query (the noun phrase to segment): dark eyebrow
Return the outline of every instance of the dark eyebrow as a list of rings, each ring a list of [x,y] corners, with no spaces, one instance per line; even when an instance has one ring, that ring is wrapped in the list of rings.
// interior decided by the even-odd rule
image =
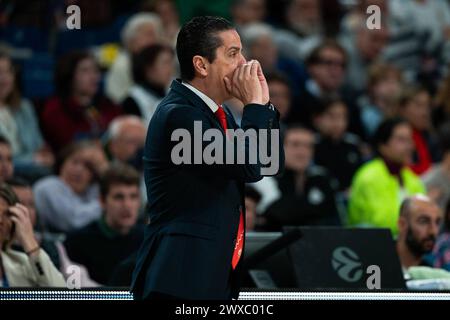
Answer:
[[[230,51],[235,50],[239,51],[242,49],[239,47],[232,46],[234,47],[230,47],[227,51]]]

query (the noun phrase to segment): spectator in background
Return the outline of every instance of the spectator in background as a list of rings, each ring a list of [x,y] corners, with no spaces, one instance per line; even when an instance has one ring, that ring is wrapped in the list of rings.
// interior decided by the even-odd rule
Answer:
[[[240,28],[250,24],[263,22],[266,16],[266,0],[233,0],[231,6],[231,10],[232,20],[240,31]]]
[[[289,117],[289,121],[302,123],[308,127],[312,127],[312,116],[315,110],[320,106],[322,102],[328,99],[338,98],[341,94],[342,86],[344,82],[347,62],[347,58],[345,50],[336,42],[332,40],[327,40],[315,48],[306,60],[306,64],[310,78],[302,85],[300,85],[300,90],[299,97],[294,101],[298,101],[291,110]]]
[[[443,124],[450,121],[450,72],[449,75],[444,79],[442,81],[437,94],[434,100],[434,107],[432,112],[432,116],[433,124],[435,128],[439,128]],[[449,72],[450,70],[450,64],[449,66]]]
[[[407,166],[411,158],[413,149],[412,128],[404,119],[392,118],[384,121],[377,130],[374,137],[374,148],[377,152],[377,157],[360,167],[356,173],[351,186],[348,222],[350,226],[390,228],[395,236],[398,231],[397,225],[400,203],[407,196],[425,192],[425,188],[420,180]]]
[[[69,279],[73,274],[70,267],[72,267],[76,264],[67,258],[67,254],[61,240],[60,235],[53,234],[45,232],[40,224],[38,224],[34,200],[34,195],[31,187],[25,180],[18,178],[14,178],[7,181],[7,183],[12,189],[17,196],[19,202],[25,206],[29,211],[31,223],[35,231],[35,236],[36,240],[42,249],[47,253],[53,264],[62,274],[65,279]],[[77,265],[79,268],[80,283],[82,287],[95,287],[99,285],[91,280],[85,267],[81,265]]]
[[[0,287],[65,287],[66,284],[62,275],[55,267],[46,253],[39,245],[34,236],[33,228],[28,209],[18,201],[17,197],[10,187],[3,182],[0,186]],[[16,239],[24,252],[10,248],[14,239]]]
[[[383,22],[379,29],[369,29],[366,24],[366,20],[364,19],[358,23],[355,36],[348,38],[342,38],[341,42],[348,55],[348,62],[346,80],[346,86],[350,92],[357,96],[362,94],[367,87],[368,81],[367,77],[370,66],[379,61],[387,43],[389,35],[387,25]]]
[[[261,194],[255,189],[249,185],[246,185],[245,190],[245,201],[246,223],[246,231],[256,231],[259,226],[257,213],[256,208],[261,199]]]
[[[321,4],[320,0],[291,0],[285,11],[285,17],[288,29],[292,32],[301,37],[318,36],[324,34],[324,25],[323,27]]]
[[[447,0],[392,0],[390,6],[392,18],[399,28],[408,28],[418,36],[425,35],[420,38],[424,40],[420,43],[421,51],[432,55],[438,59],[444,59],[444,61],[449,62],[450,54],[450,6]]]
[[[412,161],[410,167],[416,174],[420,175],[429,170],[433,163],[437,162],[439,160],[440,154],[436,139],[432,131],[431,114],[431,98],[426,89],[422,88],[411,87],[405,89],[401,95],[399,101],[399,114],[409,122],[413,130],[414,151]]]
[[[123,29],[121,35],[124,51],[118,55],[106,76],[105,82],[105,86],[106,95],[116,103],[120,103],[126,96],[129,89],[132,85],[131,59],[132,55],[136,54],[144,48],[161,41],[163,30],[161,20],[155,13],[138,13],[130,17]]]
[[[85,139],[99,139],[106,129],[110,121],[116,116],[120,114],[120,108],[105,97],[98,93],[99,89],[100,73],[98,66],[93,56],[85,52],[71,52],[65,56],[59,61],[55,71],[55,80],[57,95],[49,100],[46,104],[41,116],[42,126],[46,137],[55,152],[59,152],[61,148],[74,141]]]
[[[347,107],[341,100],[332,100],[324,103],[322,107],[316,110],[314,114],[314,125],[318,133],[315,149],[314,160],[315,164],[323,167],[335,177],[339,183],[339,191],[345,192],[350,186],[354,174],[362,163],[362,155],[359,148],[361,143],[358,137],[347,132],[349,114]]]
[[[42,176],[50,173],[50,169],[54,162],[54,157],[52,153],[46,145],[41,134],[37,117],[33,106],[30,101],[22,97],[18,87],[16,71],[11,59],[6,53],[0,52],[0,134],[7,138],[11,145],[16,173],[34,180]]]
[[[144,1],[141,5],[141,11],[150,11],[156,13],[160,17],[162,26],[162,39],[164,39],[167,44],[171,45],[171,47],[175,47],[177,35],[180,29],[179,16],[175,0],[150,0]]]
[[[275,72],[276,73],[268,73],[266,76],[267,83],[269,88],[269,92],[271,101],[277,108],[280,114],[280,125],[283,130],[292,106],[292,99],[291,86],[288,78],[284,74]]]
[[[55,267],[59,270],[61,270],[60,258],[58,252],[57,246],[55,241],[56,239],[51,237],[50,234],[43,232],[42,227],[38,222],[33,191],[31,185],[26,181],[18,177],[7,180],[6,182],[11,188],[17,196],[19,202],[27,208],[29,213],[30,221],[32,225],[35,232],[36,240],[49,256]]]
[[[101,179],[100,188],[101,201],[103,212],[102,217],[83,228],[68,235],[65,245],[68,255],[72,260],[85,266],[94,281],[105,285],[120,262],[138,250],[143,240],[144,226],[136,224],[140,206],[140,198],[139,187],[140,179],[139,175],[133,168],[123,165],[112,165],[105,173]]]
[[[397,251],[401,264],[406,272],[409,267],[422,266],[431,266],[424,259],[425,254],[429,253],[433,250],[439,231],[442,218],[442,213],[440,209],[432,200],[425,196],[413,196],[407,198],[401,203],[398,225]]]
[[[242,27],[239,31],[242,39],[242,43],[246,57],[249,60],[254,59],[259,61],[263,70],[266,72],[270,72],[281,71],[287,75],[292,85],[302,83],[305,76],[302,67],[295,61],[279,54],[277,47],[273,39],[274,35],[274,30],[270,25],[262,23],[253,23]],[[293,93],[297,93],[296,89]],[[292,88],[294,91],[295,87]]]
[[[439,236],[434,247],[431,257],[433,264],[434,268],[441,268],[450,271],[450,199],[446,204],[443,210],[444,214],[444,225],[443,232]]]
[[[128,114],[132,114],[140,117],[148,124],[157,106],[161,100],[166,94],[171,81],[175,72],[174,68],[175,64],[173,51],[170,47],[159,44],[155,44],[143,49],[132,58],[132,71],[134,83],[129,89],[127,98],[122,103],[124,113]]]
[[[2,136],[0,136],[0,182],[3,182],[13,177],[14,175],[14,168],[12,158],[12,151],[11,146],[8,140],[7,140]]]
[[[438,203],[442,210],[444,210],[446,205],[450,199],[450,122],[441,127],[439,130],[439,144],[442,155],[442,161],[426,173],[423,177],[423,182],[427,188],[428,194],[432,199]]]
[[[145,144],[146,132],[146,128],[141,119],[136,116],[129,115],[127,116],[120,116],[112,121],[109,127],[107,136],[106,152],[110,161],[113,163],[119,163],[132,165],[136,170],[140,171],[142,168],[142,150]]]
[[[29,215],[31,224],[35,227],[37,223],[37,218],[35,205],[33,193],[31,186],[27,181],[20,178],[15,177],[7,180],[6,183],[10,186],[12,190],[16,195],[19,203],[25,206],[28,210]]]
[[[314,47],[318,46],[325,38],[325,30],[322,8],[320,0],[290,0],[286,2],[284,10],[284,21],[282,22],[281,29],[275,33],[275,40],[281,53],[287,57],[296,60],[304,60]]]
[[[62,150],[57,160],[55,171],[57,175],[44,178],[38,181],[34,186],[35,201],[39,219],[45,228],[50,231],[62,232],[64,233],[84,226],[97,219],[101,213],[97,180],[108,167],[108,162],[102,149],[96,145],[86,142],[79,142],[68,146]]]
[[[280,230],[283,225],[339,225],[340,221],[335,199],[335,185],[324,169],[320,167],[312,165],[312,160],[314,152],[314,133],[307,128],[297,125],[292,125],[286,129],[284,137],[285,163],[286,170],[281,177],[266,177],[253,185],[262,195],[259,209],[266,221],[266,230]]]
[[[367,93],[358,98],[358,106],[360,110],[361,120],[364,130],[365,138],[371,139],[376,130],[382,121],[397,114],[398,113],[397,104],[402,88],[403,81],[401,71],[394,66],[387,64],[378,63],[373,65],[369,68]]]
[[[147,198],[143,170],[143,150],[145,143],[147,128],[143,123],[141,119],[136,116],[130,115],[125,116],[120,116],[112,121],[108,130],[105,148],[107,156],[112,163],[119,163],[131,165],[133,167],[139,172],[141,173],[141,196],[142,204],[146,204]]]

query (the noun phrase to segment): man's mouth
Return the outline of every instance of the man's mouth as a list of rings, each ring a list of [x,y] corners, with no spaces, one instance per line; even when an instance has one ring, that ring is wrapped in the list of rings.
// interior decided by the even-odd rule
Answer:
[[[429,239],[424,241],[424,245],[427,247],[429,247],[433,248],[435,244],[435,240]]]

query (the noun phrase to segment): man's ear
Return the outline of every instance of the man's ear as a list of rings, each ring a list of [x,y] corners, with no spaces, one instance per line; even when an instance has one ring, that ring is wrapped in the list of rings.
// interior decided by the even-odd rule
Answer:
[[[208,74],[208,63],[207,59],[201,56],[197,55],[193,57],[193,65],[196,72],[196,74],[200,75],[202,77],[206,77]]]
[[[406,217],[402,216],[400,216],[398,220],[398,228],[400,232],[400,233],[404,234],[404,232],[407,228],[408,227],[408,223]]]

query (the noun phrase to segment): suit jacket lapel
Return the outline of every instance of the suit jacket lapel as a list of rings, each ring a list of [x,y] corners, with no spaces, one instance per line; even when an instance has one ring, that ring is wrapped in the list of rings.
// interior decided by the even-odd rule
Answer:
[[[182,84],[180,79],[175,79],[172,83],[170,88],[178,93],[188,100],[190,104],[201,109],[205,114],[208,117],[212,120],[215,125],[215,127],[220,129],[224,132],[222,127],[219,121],[215,115],[205,102],[191,90]],[[229,118],[230,116],[228,112],[226,112],[227,118],[227,124],[228,126],[231,122]]]

